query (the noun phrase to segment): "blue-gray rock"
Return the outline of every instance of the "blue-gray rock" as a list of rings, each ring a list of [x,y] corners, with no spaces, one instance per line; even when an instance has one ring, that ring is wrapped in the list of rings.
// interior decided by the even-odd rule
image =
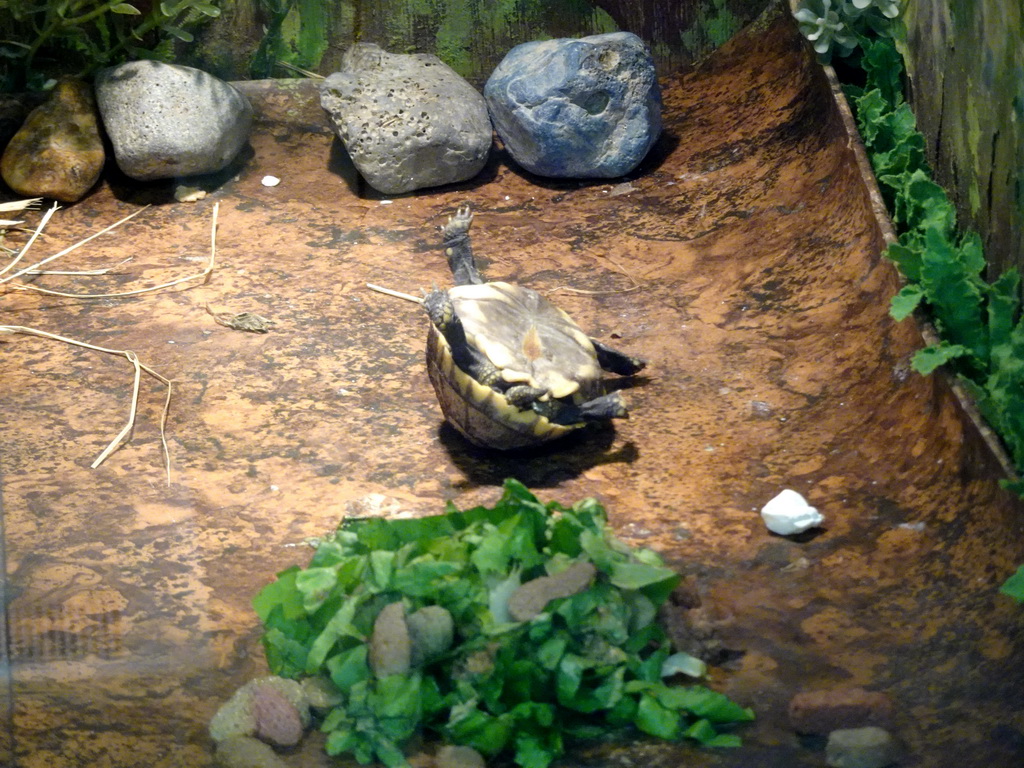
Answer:
[[[138,180],[151,180],[212,173],[221,170],[233,160],[248,140],[253,118],[251,106],[242,94],[231,85],[203,71],[179,65],[143,60],[101,70],[94,81],[97,103],[119,167],[127,175]]]
[[[371,186],[387,195],[467,180],[477,174],[486,162],[492,142],[492,131],[483,95],[433,54],[389,54],[373,44],[356,44],[346,52],[340,71],[328,77],[321,86],[321,105],[328,114],[333,130],[342,142],[357,169]]]
[[[530,172],[547,177],[593,178],[616,177],[634,170],[657,140],[661,127],[661,99],[653,62],[646,44],[632,33],[618,32],[575,39],[567,38],[526,43],[511,49],[485,84],[484,93],[495,129],[514,160]]]

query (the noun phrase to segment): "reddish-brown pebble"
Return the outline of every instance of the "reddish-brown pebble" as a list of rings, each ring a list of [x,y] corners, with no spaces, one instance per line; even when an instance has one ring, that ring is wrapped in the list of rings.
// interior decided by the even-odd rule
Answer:
[[[281,692],[269,686],[254,687],[252,694],[252,708],[257,724],[256,734],[260,739],[278,746],[293,746],[301,740],[304,730],[300,714],[294,704]]]
[[[894,703],[886,693],[868,691],[861,688],[850,687],[807,691],[796,694],[789,703],[789,722],[795,732],[809,734],[825,734],[835,730],[875,726],[887,728],[893,725]]]

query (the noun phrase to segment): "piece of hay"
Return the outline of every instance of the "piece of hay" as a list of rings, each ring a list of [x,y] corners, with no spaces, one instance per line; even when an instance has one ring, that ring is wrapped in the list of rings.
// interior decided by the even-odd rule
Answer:
[[[189,275],[164,283],[135,290],[101,294],[94,293],[84,294],[74,294],[46,289],[30,284],[18,284],[9,286],[16,290],[27,290],[48,295],[70,298],[114,298],[132,296],[164,289],[194,280],[201,280],[205,283],[214,270],[216,251],[216,236],[218,221],[219,203],[215,203],[213,209],[211,232],[211,250],[207,265],[201,272]],[[36,269],[40,266],[61,256],[126,221],[141,212],[143,208],[118,222],[55,255],[0,281],[2,283]]]
[[[67,337],[24,326],[0,325],[0,334],[24,334],[57,341],[98,352],[125,357],[134,367],[134,381],[128,420],[125,426],[92,463],[91,468],[99,467],[131,431],[135,422],[142,371],[164,384],[168,389],[160,424],[160,433],[165,462],[165,467],[168,485],[171,485],[171,469],[168,445],[166,439],[166,422],[170,406],[172,391],[172,381],[141,362],[135,353],[129,350],[119,350],[101,347]]]

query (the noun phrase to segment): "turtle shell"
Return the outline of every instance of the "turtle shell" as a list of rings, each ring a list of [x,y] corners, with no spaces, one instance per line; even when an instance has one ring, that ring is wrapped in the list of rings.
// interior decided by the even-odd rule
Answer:
[[[601,370],[594,347],[589,338],[567,314],[535,291],[518,285],[502,282],[455,286],[447,291],[461,321],[469,343],[484,354],[510,384],[525,384],[548,391],[551,397],[558,399],[571,397],[578,403],[601,394]]]
[[[564,425],[553,423],[546,417],[532,410],[523,410],[508,402],[503,394],[479,383],[455,364],[449,344],[442,334],[431,323],[426,348],[427,371],[443,413],[448,422],[470,442],[481,447],[503,450],[510,450],[537,445],[564,436],[582,425]]]

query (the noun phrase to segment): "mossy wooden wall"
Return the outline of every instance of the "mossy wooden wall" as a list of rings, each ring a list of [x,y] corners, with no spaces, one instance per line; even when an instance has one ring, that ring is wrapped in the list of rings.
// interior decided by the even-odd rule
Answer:
[[[198,44],[182,51],[180,61],[196,65],[229,79],[249,78],[266,28],[275,42],[265,53],[268,57],[324,74],[337,70],[343,51],[354,42],[373,42],[395,53],[432,52],[473,82],[482,83],[508,50],[516,44],[535,39],[593,34],[623,29],[637,33],[651,45],[660,69],[675,69],[701,59],[755,18],[773,0],[494,0],[221,0],[222,15],[197,34]],[[271,69],[273,76],[288,76],[287,69]]]
[[[908,30],[907,55],[913,105],[921,130],[927,136],[930,156],[938,180],[952,194],[960,212],[962,223],[982,233],[993,275],[1012,265],[1024,270],[1024,8],[1020,0],[911,0],[905,13]]]

